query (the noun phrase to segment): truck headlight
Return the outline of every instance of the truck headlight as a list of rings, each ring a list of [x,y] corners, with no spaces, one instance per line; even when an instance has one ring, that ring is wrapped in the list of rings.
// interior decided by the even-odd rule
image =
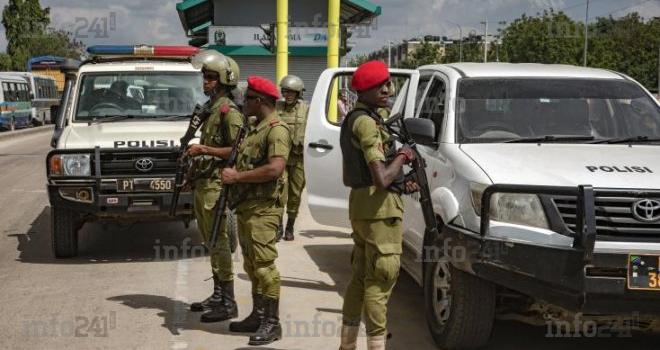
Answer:
[[[541,228],[549,229],[548,221],[538,196],[531,194],[496,193],[491,196],[490,217],[491,220]],[[475,183],[471,183],[471,194],[473,207],[477,215],[481,216],[481,201],[483,192],[488,185]]]
[[[91,163],[89,154],[62,154],[60,155],[55,155],[51,157],[50,164],[51,174],[70,176],[91,176]]]

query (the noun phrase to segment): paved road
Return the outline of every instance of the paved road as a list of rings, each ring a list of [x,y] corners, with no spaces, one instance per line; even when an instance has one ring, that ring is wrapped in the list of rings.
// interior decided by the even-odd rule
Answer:
[[[0,210],[2,217],[0,226],[0,349],[248,349],[246,335],[228,333],[228,323],[205,324],[198,322],[198,315],[186,311],[190,302],[205,298],[211,286],[208,264],[192,247],[199,243],[195,226],[188,229],[178,222],[104,228],[89,223],[81,230],[80,257],[61,261],[51,256],[49,228],[50,210],[45,189],[45,155],[49,149],[50,133],[44,132],[0,141],[0,185]],[[286,339],[259,349],[336,349],[342,293],[348,280],[351,241],[347,231],[315,224],[304,208],[298,225],[301,231],[296,241],[279,243],[280,257],[277,262],[282,274],[283,296],[280,314]],[[636,334],[631,338],[548,338],[544,327],[533,327],[513,322],[498,322],[488,349],[658,349],[660,338]],[[405,273],[400,276],[389,311],[390,331],[394,334],[387,349],[436,349],[426,329],[421,290]],[[235,258],[238,299],[242,316],[250,310],[249,285],[238,254]],[[362,339],[359,348],[367,349]]]

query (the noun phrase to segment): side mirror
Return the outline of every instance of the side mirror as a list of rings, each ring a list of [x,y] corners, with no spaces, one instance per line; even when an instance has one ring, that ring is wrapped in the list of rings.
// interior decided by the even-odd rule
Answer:
[[[434,122],[428,119],[414,118],[407,118],[403,120],[403,122],[407,130],[416,143],[427,146],[433,147],[437,147],[435,126]]]

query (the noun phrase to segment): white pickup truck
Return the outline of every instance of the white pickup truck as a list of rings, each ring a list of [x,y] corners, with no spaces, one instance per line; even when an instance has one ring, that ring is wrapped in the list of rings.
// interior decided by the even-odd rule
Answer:
[[[419,140],[434,139],[417,146],[425,161],[433,210],[439,223],[436,237],[425,226],[417,194],[405,196],[402,267],[423,287],[428,326],[437,344],[444,349],[475,348],[486,346],[495,319],[513,319],[537,325],[549,324],[566,333],[602,331],[604,327],[621,331],[659,329],[660,305],[660,105],[647,90],[626,75],[606,70],[560,65],[489,63],[465,63],[423,66],[415,70],[390,70],[396,93],[392,96],[391,115],[402,113],[404,122],[415,119],[427,119],[426,130],[417,129]],[[340,127],[331,108],[337,86],[347,86],[354,68],[327,69],[320,77],[312,99],[306,133],[305,163],[309,205],[316,222],[348,227],[348,190],[341,182]]]

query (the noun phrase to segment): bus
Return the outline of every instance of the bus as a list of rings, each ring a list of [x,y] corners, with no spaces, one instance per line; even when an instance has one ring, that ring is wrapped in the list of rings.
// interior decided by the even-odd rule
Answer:
[[[12,130],[21,128],[25,128],[31,125],[32,113],[32,109],[29,88],[27,81],[21,77],[9,75],[0,75],[0,131]]]
[[[32,105],[32,123],[35,125],[43,125],[52,122],[51,107],[59,105],[60,101],[55,78],[51,76],[40,75],[27,72],[4,72],[1,74],[19,76],[26,80],[30,89],[30,94]]]
[[[65,58],[57,56],[39,56],[28,59],[28,72],[41,75],[52,76],[55,80],[58,93],[62,92],[64,88],[64,74],[60,70],[61,65]],[[76,61],[79,65],[81,61]]]

